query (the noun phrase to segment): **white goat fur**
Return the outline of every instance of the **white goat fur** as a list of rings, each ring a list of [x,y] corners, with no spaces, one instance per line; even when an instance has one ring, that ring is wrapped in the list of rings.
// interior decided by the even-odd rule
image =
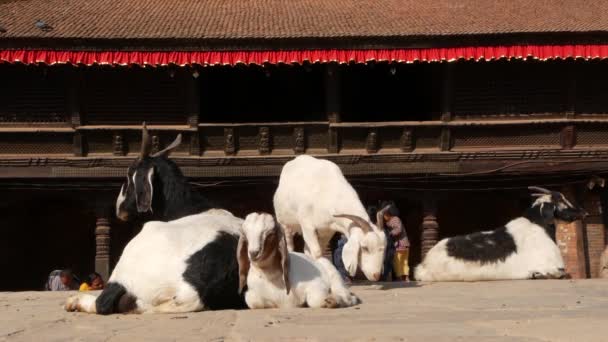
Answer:
[[[175,313],[204,310],[205,304],[201,302],[196,290],[182,278],[187,266],[186,260],[203,246],[216,239],[220,231],[236,235],[241,227],[243,220],[224,210],[213,209],[200,214],[188,216],[169,222],[151,221],[145,224],[140,233],[127,244],[118,263],[113,271],[109,281],[119,283],[125,287],[128,292],[137,298],[137,309],[139,313]],[[69,298],[66,303],[66,310],[96,313],[95,296],[87,294],[79,294]]]
[[[307,306],[313,308],[347,307],[358,304],[359,300],[345,286],[340,275],[333,265],[325,258],[314,260],[302,253],[288,252],[288,267],[289,294],[285,285],[283,271],[279,265],[260,267],[257,261],[249,261],[249,271],[247,277],[247,291],[245,295],[245,300],[249,308],[255,309],[270,308],[291,308]],[[247,237],[248,251],[259,251],[265,243],[264,238],[269,233],[275,229],[276,225],[272,215],[253,213],[247,216],[242,227],[242,234]],[[258,260],[262,262],[266,260]]]
[[[346,179],[338,166],[330,161],[302,155],[286,163],[282,170],[278,187],[274,196],[274,207],[277,220],[285,233],[289,250],[293,252],[293,234],[301,233],[306,244],[306,253],[316,259],[320,258],[335,232],[339,232],[348,236],[348,241],[344,248],[342,257],[346,268],[353,277],[359,266],[369,280],[377,280],[382,272],[384,253],[386,246],[386,237],[383,231],[373,225],[356,192]],[[369,223],[373,228],[366,233],[349,219],[333,217],[342,214],[356,215]]]
[[[517,251],[509,256],[505,260],[481,265],[477,262],[466,261],[450,257],[447,253],[446,246],[448,238],[442,240],[429,251],[424,260],[416,269],[415,274],[416,280],[423,281],[476,281],[510,279],[530,279],[533,273],[537,272],[543,275],[551,275],[557,278],[559,274],[558,270],[565,267],[558,247],[542,228],[522,216],[511,221],[506,225],[507,232],[511,234],[517,247]]]

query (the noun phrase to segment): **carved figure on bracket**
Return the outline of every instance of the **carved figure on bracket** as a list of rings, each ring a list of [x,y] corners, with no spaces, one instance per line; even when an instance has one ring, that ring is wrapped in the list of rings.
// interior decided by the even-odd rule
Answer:
[[[413,130],[410,128],[404,128],[403,133],[401,139],[401,150],[404,152],[409,152],[413,151]]]
[[[574,126],[570,125],[571,126],[567,126],[562,129],[560,138],[560,142],[562,149],[572,149],[576,144],[576,132]]]
[[[298,127],[294,129],[294,152],[297,154],[301,154],[305,152],[305,133],[304,128],[300,127]]]
[[[267,127],[260,127],[258,137],[259,137],[258,148],[260,154],[269,154],[270,152],[270,135],[269,128]]]
[[[113,154],[117,156],[122,156],[125,154],[123,136],[121,133],[115,133],[113,139]]]
[[[159,151],[160,149],[160,140],[158,135],[153,135],[152,138],[152,153],[155,153]]]
[[[225,128],[224,131],[224,135],[225,143],[224,150],[226,155],[234,155],[236,151],[236,147],[234,133],[234,129],[232,128]]]
[[[368,134],[366,142],[366,149],[368,153],[376,153],[378,150],[378,139],[377,132],[375,129],[371,129]]]

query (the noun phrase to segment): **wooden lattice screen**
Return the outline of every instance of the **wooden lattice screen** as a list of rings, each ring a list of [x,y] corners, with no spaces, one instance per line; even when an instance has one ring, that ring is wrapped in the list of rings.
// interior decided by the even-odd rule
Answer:
[[[86,124],[92,125],[107,124],[141,124],[142,120],[152,124],[187,124],[187,118],[184,95],[186,90],[180,87],[179,77],[167,69],[115,68],[91,68],[85,72],[82,98]]]
[[[498,61],[489,63],[479,62],[468,62],[458,63],[455,68],[454,83],[453,109],[456,119],[493,119],[538,116],[544,117],[559,116],[567,110],[569,79],[566,66],[563,62],[509,61]]]
[[[56,68],[15,65],[0,65],[0,73],[2,77],[0,84],[0,125],[23,124],[28,125],[35,124],[67,124],[68,118],[66,111],[66,97],[65,80],[62,68]]]

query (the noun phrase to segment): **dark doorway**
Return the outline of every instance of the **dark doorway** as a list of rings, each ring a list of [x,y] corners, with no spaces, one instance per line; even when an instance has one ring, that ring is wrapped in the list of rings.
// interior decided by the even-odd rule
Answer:
[[[0,203],[0,225],[3,235],[0,241],[0,252],[1,268],[4,275],[0,284],[0,291],[35,290],[41,290],[50,272],[56,269],[71,268],[77,275],[82,277],[94,270],[95,239],[94,235],[95,217],[81,202],[42,195],[10,202]]]

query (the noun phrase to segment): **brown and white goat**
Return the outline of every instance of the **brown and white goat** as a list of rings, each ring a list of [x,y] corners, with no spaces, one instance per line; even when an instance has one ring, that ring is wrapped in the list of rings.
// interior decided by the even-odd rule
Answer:
[[[301,253],[288,252],[284,235],[272,216],[265,213],[252,213],[247,216],[242,226],[237,252],[239,270],[240,292],[247,285],[245,300],[248,307],[253,309],[270,308],[291,308],[296,307],[329,308],[353,306],[359,303],[359,299],[346,288],[339,273],[329,261],[323,258],[315,260]]]

